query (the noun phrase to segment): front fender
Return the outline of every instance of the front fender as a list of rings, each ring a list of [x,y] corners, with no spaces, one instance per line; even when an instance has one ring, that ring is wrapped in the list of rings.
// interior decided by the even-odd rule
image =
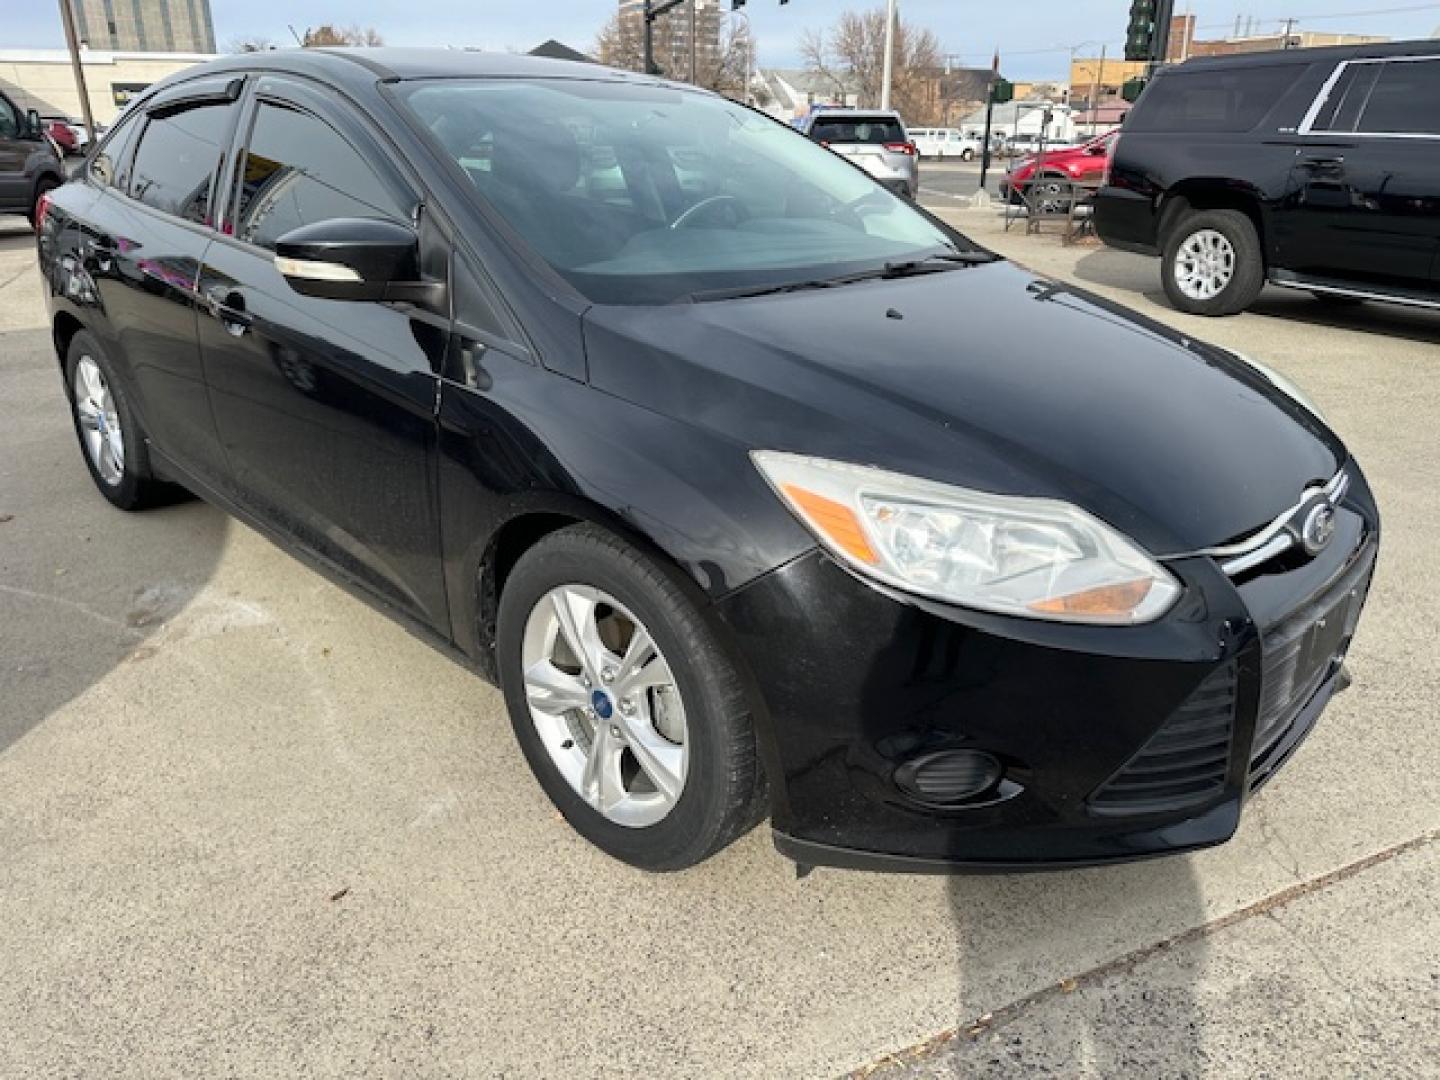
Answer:
[[[659,555],[691,580],[702,598],[717,599],[814,547],[814,540],[782,505],[748,458],[748,448],[690,424],[654,412],[494,350],[485,356],[480,388],[445,382],[441,392],[437,470],[446,583],[456,644],[482,662],[489,648],[480,604],[482,568],[497,536],[515,520],[539,516],[595,521]]]

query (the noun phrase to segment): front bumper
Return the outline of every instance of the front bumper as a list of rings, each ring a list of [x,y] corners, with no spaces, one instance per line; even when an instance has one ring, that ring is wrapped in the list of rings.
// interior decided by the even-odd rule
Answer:
[[[861,581],[818,550],[730,595],[720,606],[765,702],[763,746],[774,795],[772,819],[778,850],[800,863],[898,870],[1075,866],[1143,858],[1220,844],[1234,833],[1247,795],[1271,777],[1309,731],[1334,691],[1378,549],[1379,519],[1364,479],[1352,463],[1352,481],[1332,544],[1314,560],[1259,569],[1237,584],[1206,557],[1169,562],[1186,593],[1165,619],[1136,629],[1071,626],[989,615],[894,594]],[[897,781],[897,771],[925,755],[957,750],[979,751],[999,762],[1003,779],[983,792],[951,806],[919,801]]]

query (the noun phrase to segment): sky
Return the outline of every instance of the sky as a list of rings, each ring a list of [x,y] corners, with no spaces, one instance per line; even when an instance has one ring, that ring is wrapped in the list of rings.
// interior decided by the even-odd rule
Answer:
[[[615,0],[211,0],[218,45],[223,50],[233,39],[259,35],[285,45],[293,42],[288,24],[302,34],[306,26],[326,23],[372,25],[389,44],[526,50],[550,37],[588,51],[598,30],[615,8]],[[959,65],[988,66],[995,47],[1001,50],[1003,72],[1011,79],[1065,78],[1071,46],[1080,46],[1079,55],[1097,55],[1103,42],[1112,56],[1121,52],[1130,0],[1022,0],[1011,5],[988,0],[900,0],[903,19],[930,28]],[[1256,32],[1276,32],[1287,18],[1296,17],[1298,29],[1381,34],[1396,38],[1429,37],[1440,28],[1440,2],[1418,3],[1413,0],[1372,0],[1368,11],[1360,0],[1191,0],[1201,38],[1229,36],[1239,15],[1256,19]],[[794,0],[782,7],[777,0],[750,0],[744,10],[750,17],[762,66],[799,66],[798,42],[805,29],[824,30],[845,10],[876,6],[880,0]],[[56,0],[29,0],[23,11],[6,15],[0,47],[64,47]],[[1186,0],[1176,0],[1177,12],[1185,10]]]

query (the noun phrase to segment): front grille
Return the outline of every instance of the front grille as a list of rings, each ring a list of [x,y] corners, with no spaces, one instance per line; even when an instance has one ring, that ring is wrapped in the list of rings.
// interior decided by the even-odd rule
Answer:
[[[1132,759],[1090,796],[1091,808],[1098,813],[1127,814],[1176,811],[1203,803],[1223,791],[1229,758],[1236,697],[1236,668],[1232,662],[1216,670],[1183,702]]]
[[[1250,760],[1250,788],[1258,788],[1275,770],[1304,732],[1297,730],[1297,722],[1308,703],[1339,667],[1358,621],[1368,586],[1374,557],[1361,560],[1341,578],[1262,635],[1262,683]]]

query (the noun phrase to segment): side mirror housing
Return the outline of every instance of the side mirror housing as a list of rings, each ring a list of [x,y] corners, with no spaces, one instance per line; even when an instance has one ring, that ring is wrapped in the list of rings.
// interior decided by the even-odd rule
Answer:
[[[37,110],[32,108],[27,110],[25,118],[25,133],[27,138],[34,140],[42,139],[46,129]]]
[[[273,263],[296,293],[316,298],[355,301],[400,301],[416,303],[438,302],[444,292],[442,283],[419,280],[419,239],[413,230],[392,221],[360,218],[338,218],[304,225],[278,238]]]

